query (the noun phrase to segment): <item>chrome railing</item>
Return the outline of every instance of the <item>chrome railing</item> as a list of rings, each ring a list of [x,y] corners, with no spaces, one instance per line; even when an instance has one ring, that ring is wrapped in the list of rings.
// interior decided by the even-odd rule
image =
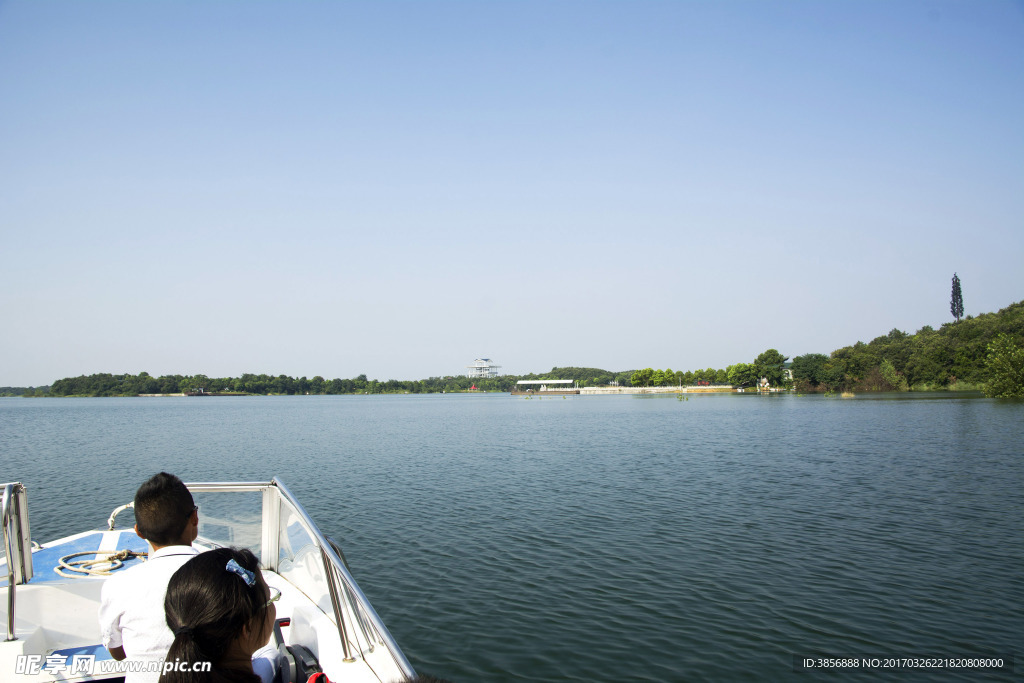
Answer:
[[[20,482],[3,484],[2,510],[0,521],[2,525],[8,584],[7,633],[6,641],[16,640],[15,629],[16,584],[28,582],[32,576],[32,566],[31,549],[26,554],[26,547],[29,542],[29,530],[26,489]]]
[[[240,492],[259,492],[262,496],[259,541],[249,544],[232,541],[231,545],[258,545],[261,565],[288,578],[289,569],[282,561],[282,553],[288,554],[288,535],[297,523],[319,552],[303,554],[303,560],[315,557],[323,572],[326,592],[319,596],[316,589],[303,590],[326,613],[334,617],[346,662],[354,662],[363,649],[359,642],[359,635],[363,636],[367,651],[374,652],[374,640],[385,647],[406,677],[414,678],[415,671],[350,573],[338,547],[324,535],[285,485],[276,478],[269,483],[207,482],[186,484],[193,494]],[[200,535],[218,545],[222,541],[204,537],[201,520]],[[200,520],[208,517],[203,512]],[[353,653],[352,640],[356,646]]]

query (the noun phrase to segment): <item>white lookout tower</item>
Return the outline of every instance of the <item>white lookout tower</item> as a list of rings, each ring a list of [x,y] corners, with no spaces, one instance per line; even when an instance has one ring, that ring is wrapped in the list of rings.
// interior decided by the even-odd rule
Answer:
[[[494,364],[489,358],[483,358],[474,360],[472,365],[466,366],[468,370],[467,377],[474,378],[483,378],[496,377],[500,374],[498,371],[501,366]]]

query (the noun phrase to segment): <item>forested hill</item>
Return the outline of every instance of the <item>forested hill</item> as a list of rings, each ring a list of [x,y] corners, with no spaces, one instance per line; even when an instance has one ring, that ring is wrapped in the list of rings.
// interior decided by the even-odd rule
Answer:
[[[1024,300],[999,311],[944,324],[937,330],[927,325],[912,335],[896,329],[867,343],[861,342],[835,350],[829,355],[814,353],[792,358],[792,370],[798,390],[847,390],[863,391],[957,389],[976,389],[993,382],[994,358],[1007,367],[1012,378],[1024,371]],[[596,368],[556,367],[544,374],[510,375],[483,379],[460,376],[433,377],[420,380],[369,380],[364,374],[352,379],[294,378],[283,375],[245,374],[236,378],[211,378],[204,375],[173,375],[153,377],[144,372],[139,374],[97,374],[57,380],[51,387],[25,391],[23,395],[79,396],[123,396],[186,392],[201,388],[211,392],[239,392],[251,394],[283,394],[430,393],[476,390],[489,391],[510,391],[520,379],[574,379],[584,386],[605,385],[613,381],[622,386],[630,386],[634,370],[613,372]],[[764,354],[752,363],[740,362],[726,369],[708,369],[682,372],[658,371],[662,383],[730,382],[751,368],[762,371],[759,364]],[[996,392],[992,395],[1013,395],[1013,390]],[[775,350],[768,349],[781,360],[785,358]]]
[[[989,313],[942,325],[938,331],[927,325],[912,335],[896,329],[867,343],[861,342],[835,350],[828,356],[821,354],[807,354],[793,359],[792,368],[798,388],[809,389],[817,388],[867,390],[912,390],[979,388],[990,381],[989,345],[1005,334],[1001,341],[1024,350],[1024,300],[994,313]]]
[[[41,387],[0,387],[0,397],[33,396],[41,396],[49,393],[50,386],[43,386]]]
[[[519,379],[575,379],[587,385],[607,384],[614,379],[627,386],[631,372],[612,373],[601,369],[568,367],[554,368],[548,373],[518,376],[508,375],[490,378],[471,378],[464,376],[433,377],[420,380],[369,380],[365,374],[348,380],[339,378],[327,380],[320,376],[295,378],[284,375],[245,374],[237,378],[211,378],[204,375],[173,375],[154,377],[144,372],[137,375],[103,373],[57,380],[50,388],[49,396],[135,396],[141,394],[173,394],[203,389],[208,392],[238,392],[250,394],[304,395],[315,394],[437,393],[476,390],[509,392]]]

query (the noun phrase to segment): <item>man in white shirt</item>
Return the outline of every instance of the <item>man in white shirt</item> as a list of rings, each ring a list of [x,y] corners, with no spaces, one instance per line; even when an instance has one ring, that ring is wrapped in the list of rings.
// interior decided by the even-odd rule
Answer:
[[[110,577],[102,587],[99,620],[103,643],[115,660],[131,659],[135,661],[164,661],[174,638],[165,621],[164,598],[168,582],[175,571],[199,552],[190,545],[198,536],[198,510],[189,491],[178,477],[162,471],[144,483],[137,491],[134,501],[137,534],[148,542],[150,549],[148,561]],[[160,675],[159,668],[152,671],[127,672],[125,683],[156,683]]]

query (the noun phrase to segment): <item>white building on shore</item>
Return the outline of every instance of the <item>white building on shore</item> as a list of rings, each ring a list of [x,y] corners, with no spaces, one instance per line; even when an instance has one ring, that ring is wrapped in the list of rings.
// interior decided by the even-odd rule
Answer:
[[[500,374],[499,370],[501,366],[494,364],[489,358],[481,358],[474,361],[472,365],[466,366],[468,370],[467,377],[474,378],[483,378],[496,377]]]

